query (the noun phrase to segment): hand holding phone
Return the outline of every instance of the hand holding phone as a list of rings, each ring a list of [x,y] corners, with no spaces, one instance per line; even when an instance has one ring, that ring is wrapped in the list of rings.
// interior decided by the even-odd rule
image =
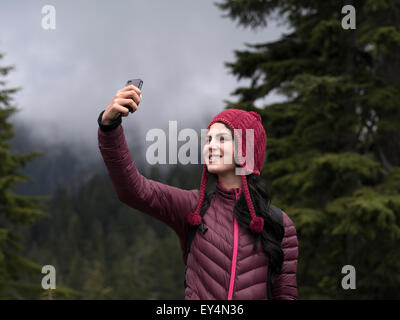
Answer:
[[[137,109],[137,105],[141,102],[141,89],[144,82],[140,79],[131,79],[133,80],[128,80],[125,87],[117,91],[113,98],[103,113],[100,122],[104,125],[109,125],[117,120],[120,121],[121,117],[127,117],[129,114],[134,112],[133,108]],[[135,96],[140,95],[140,100],[132,98],[133,91],[135,92]],[[135,86],[138,89],[126,88],[131,85]]]

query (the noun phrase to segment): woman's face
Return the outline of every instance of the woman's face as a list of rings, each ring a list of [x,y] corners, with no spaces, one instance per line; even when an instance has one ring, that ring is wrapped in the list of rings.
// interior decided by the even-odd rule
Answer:
[[[203,153],[206,165],[209,172],[215,174],[219,175],[228,173],[235,170],[234,153],[234,141],[230,130],[222,123],[217,122],[212,125],[206,133],[205,144],[203,149]]]

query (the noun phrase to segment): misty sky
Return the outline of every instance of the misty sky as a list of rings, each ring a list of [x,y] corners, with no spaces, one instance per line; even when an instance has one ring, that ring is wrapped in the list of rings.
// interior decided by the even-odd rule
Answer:
[[[152,128],[167,128],[169,120],[178,120],[178,131],[187,127],[205,128],[213,116],[224,109],[223,99],[235,101],[236,97],[230,95],[238,86],[247,84],[248,80],[238,81],[225,66],[223,62],[234,62],[234,49],[245,49],[245,43],[260,43],[274,40],[287,30],[271,21],[267,28],[256,31],[237,26],[237,21],[221,17],[224,13],[208,0],[198,0],[94,1],[39,1],[27,0],[9,1],[1,0],[0,5],[0,52],[6,55],[0,62],[2,66],[15,65],[16,69],[7,76],[8,87],[19,86],[23,88],[15,97],[14,103],[21,111],[13,117],[13,121],[22,121],[31,127],[35,137],[46,140],[49,144],[82,142],[90,152],[97,149],[97,116],[108,104],[117,90],[123,87],[127,79],[143,78],[143,98],[138,111],[123,120],[123,125],[129,139],[144,139],[145,133]],[[46,30],[42,28],[42,7],[49,4],[56,8],[56,30]],[[259,103],[278,101],[280,97],[271,95]]]

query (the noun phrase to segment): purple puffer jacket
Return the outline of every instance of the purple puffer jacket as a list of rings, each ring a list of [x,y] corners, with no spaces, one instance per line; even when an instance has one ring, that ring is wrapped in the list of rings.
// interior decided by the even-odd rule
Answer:
[[[253,240],[248,230],[239,226],[233,214],[234,205],[240,195],[241,188],[227,190],[221,185],[217,183],[216,192],[208,209],[203,219],[204,224],[209,230],[203,234],[199,230],[193,240],[187,260],[187,265],[185,299],[245,300],[250,299],[262,300],[267,298],[266,286],[267,282],[268,258],[259,244],[257,253],[253,251]],[[105,132],[98,128],[98,138],[99,148],[107,168],[110,177],[119,199],[127,205],[162,221],[171,227],[177,234],[181,243],[182,256],[185,262],[186,243],[189,227],[186,218],[188,214],[194,211],[199,199],[200,190],[184,190],[145,178],[138,171],[127,145],[123,129],[121,125],[113,130]],[[290,218],[283,211],[283,218],[285,234],[281,245],[284,253],[284,260],[281,274],[276,276],[272,288],[273,299],[298,299],[296,277],[298,250],[298,243],[295,228]]]

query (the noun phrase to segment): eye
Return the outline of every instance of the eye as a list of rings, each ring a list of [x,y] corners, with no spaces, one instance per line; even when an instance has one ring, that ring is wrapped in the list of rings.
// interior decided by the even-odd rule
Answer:
[[[223,142],[224,142],[224,137],[221,136],[221,137],[220,141]]]

